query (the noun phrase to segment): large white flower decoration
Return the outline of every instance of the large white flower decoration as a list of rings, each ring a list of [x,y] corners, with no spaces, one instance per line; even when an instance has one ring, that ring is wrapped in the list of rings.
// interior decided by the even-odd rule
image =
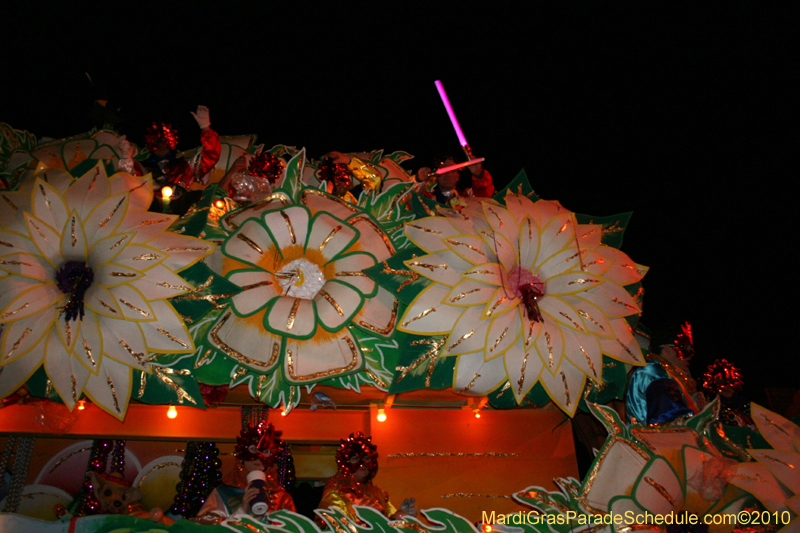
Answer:
[[[108,178],[102,165],[98,165],[76,181],[64,171],[39,166],[21,181],[20,192],[0,192],[3,208],[0,229],[0,314],[0,366],[0,397],[6,396],[23,384],[42,364],[53,387],[70,410],[84,393],[103,409],[122,420],[130,398],[132,369],[151,372],[150,353],[190,353],[196,350],[188,330],[167,299],[191,289],[176,273],[211,253],[213,244],[166,231],[176,216],[146,212],[152,200],[152,181],[119,173]]]
[[[440,355],[458,357],[453,389],[459,392],[484,395],[507,383],[519,403],[538,380],[564,412],[575,413],[586,378],[602,383],[602,353],[626,363],[643,365],[642,354],[624,317],[641,312],[637,304],[622,286],[638,282],[643,275],[625,254],[601,243],[602,226],[577,224],[575,215],[553,201],[533,202],[521,195],[509,194],[505,207],[494,201],[470,200],[464,210],[446,217],[432,217],[405,224],[406,236],[428,254],[406,262],[407,267],[434,282],[416,297],[400,321],[397,329],[420,335],[449,335]]]
[[[227,279],[242,288],[242,292],[232,297],[232,308],[224,313],[208,334],[212,343],[240,363],[261,372],[272,372],[283,362],[283,375],[291,384],[308,384],[361,369],[363,358],[360,346],[350,329],[354,325],[385,337],[394,331],[398,305],[393,295],[366,276],[362,271],[392,256],[395,252],[390,240],[373,219],[354,206],[314,189],[304,189],[300,195],[300,204],[294,204],[280,192],[264,202],[234,213],[225,224],[233,232],[221,248],[224,256],[221,268]]]

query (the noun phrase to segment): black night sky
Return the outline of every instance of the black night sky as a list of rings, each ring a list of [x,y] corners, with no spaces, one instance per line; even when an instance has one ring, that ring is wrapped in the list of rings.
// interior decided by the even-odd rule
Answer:
[[[539,197],[558,200],[570,210],[598,216],[634,211],[623,248],[636,262],[649,266],[642,322],[668,341],[684,320],[692,321],[697,355],[692,365],[696,379],[710,362],[723,356],[742,368],[749,397],[766,404],[763,387],[798,387],[798,378],[789,361],[795,357],[796,302],[792,186],[797,177],[798,112],[797,9],[735,2],[721,4],[521,3],[505,8],[482,1],[445,8],[444,3],[402,2],[361,4],[306,2],[236,4],[232,2],[145,11],[142,4],[100,4],[103,9],[70,5],[6,15],[4,27],[0,120],[44,138],[69,136],[91,129],[90,113],[95,97],[105,97],[123,119],[116,128],[140,145],[146,123],[160,119],[178,126],[183,150],[199,144],[199,132],[189,112],[199,104],[210,106],[212,127],[222,135],[257,133],[259,143],[304,146],[314,159],[330,151],[402,150],[418,156],[405,166],[415,170],[427,156],[460,149],[433,83],[441,78],[475,155],[484,157],[499,189],[524,167]]]

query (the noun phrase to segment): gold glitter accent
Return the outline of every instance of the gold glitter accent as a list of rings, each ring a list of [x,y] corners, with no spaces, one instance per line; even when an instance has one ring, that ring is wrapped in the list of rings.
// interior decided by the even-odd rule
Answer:
[[[151,253],[147,253],[149,254],[143,254],[139,256],[133,258],[133,260],[138,260],[149,261],[156,260],[160,259],[161,256],[157,254]]]
[[[415,225],[414,224],[406,223],[405,226],[420,230],[429,233],[438,234],[436,235],[440,235],[443,234],[439,231],[424,227]]]
[[[602,368],[615,368],[617,367],[617,363],[615,362],[610,361],[602,364]]]
[[[759,416],[765,421],[776,429],[783,433],[785,435],[790,438],[792,438],[792,434],[791,436],[785,429],[778,425],[764,414],[765,413],[759,413]]]
[[[120,277],[134,277],[138,274],[134,273],[133,273],[113,272],[111,272],[111,276]]]
[[[489,350],[490,353],[494,351],[506,335],[508,331],[508,327],[506,327],[501,334],[497,339],[494,344]]]
[[[602,231],[603,235],[611,233],[616,233],[621,232],[625,230],[625,227],[619,227],[620,221],[614,221],[613,224],[606,226],[602,226]]]
[[[72,374],[71,377],[71,391],[73,402],[73,403],[77,402],[77,384],[76,379],[74,374]]]
[[[754,477],[736,473],[733,473],[732,476],[751,481],[764,482],[766,482],[766,480],[762,479],[757,473],[755,477]]]
[[[337,272],[336,271],[335,276],[340,277],[352,276],[356,276],[367,277],[363,272],[357,271],[340,271],[342,272]]]
[[[166,463],[161,463],[155,466],[148,472],[140,478],[138,485],[137,483],[137,488],[140,488],[145,481],[146,478],[152,473],[162,469],[171,466],[178,467],[182,466],[176,462],[164,462]]]
[[[574,326],[578,330],[583,332],[584,330],[575,320],[565,313],[563,312],[559,312],[559,314],[571,322]]]
[[[397,293],[411,283],[419,279],[419,274],[413,271],[409,270],[397,270],[392,268],[388,265],[387,261],[383,261],[384,269],[380,272],[383,274],[390,274],[410,276],[409,280],[405,280],[397,289]]]
[[[596,370],[594,365],[589,355],[586,351],[583,346],[579,344],[579,348],[585,357],[586,360],[593,374],[595,379],[597,379],[598,378]]]
[[[401,325],[404,327],[408,326],[411,323],[426,316],[431,313],[436,312],[436,308],[430,308],[421,312],[420,314],[404,323]]]
[[[491,239],[495,245],[501,248],[502,248],[502,243],[498,241],[497,242],[496,236],[493,232],[489,232],[484,230],[480,230],[479,233]]]
[[[520,377],[518,381],[518,395],[522,396],[522,392],[525,376],[525,374],[528,356],[529,356],[529,352],[526,352],[524,356],[521,368],[521,373]]]
[[[568,226],[570,224],[571,220],[569,220],[563,224],[557,233],[556,236],[560,235]]]
[[[353,369],[357,366],[359,353],[357,347],[349,337],[342,337],[341,340],[346,342],[350,350],[352,357],[351,361],[344,367],[315,373],[307,375],[301,376],[295,374],[293,356],[291,350],[286,350],[288,374],[293,380],[302,381],[315,380],[321,378],[344,373]]]
[[[99,223],[99,227],[101,228],[105,227],[121,206],[126,198],[122,198],[118,203],[112,210],[105,220],[104,220]]]
[[[577,283],[582,285],[588,283],[597,283],[601,280],[585,278],[580,278],[572,281],[568,282],[568,285],[571,285]]]
[[[13,245],[10,243],[0,240],[0,245],[5,246],[11,248],[13,248]]]
[[[477,379],[482,376],[480,374],[476,372],[472,379],[465,388],[460,391],[460,393],[464,393],[470,390],[474,385]]]
[[[24,339],[28,334],[32,332],[31,328],[26,328],[23,332],[19,338],[12,347],[6,354],[5,359],[10,358],[13,352],[17,350]]]
[[[777,463],[783,465],[792,469],[795,469],[795,466],[791,464],[785,462],[781,460],[774,457],[769,456],[765,454],[763,456],[767,459],[774,463]]]
[[[177,397],[179,404],[183,404],[185,399],[197,406],[197,402],[183,389],[174,382],[167,374],[168,374],[167,370],[173,370],[168,368],[153,367],[153,371],[157,377],[174,391]]]
[[[140,398],[144,395],[147,383],[146,377],[146,373],[142,372],[141,374],[140,372],[140,380],[139,389],[137,395],[138,398]]]
[[[414,261],[407,264],[411,266],[416,266],[422,268],[430,270],[432,273],[435,269],[440,268],[448,269],[448,264],[437,264],[439,265],[433,264],[422,263],[419,261]]]
[[[112,393],[112,397],[114,402],[114,406],[117,412],[121,414],[121,409],[120,409],[118,400],[117,395],[113,381],[111,377],[107,377],[107,383]]]
[[[612,301],[618,304],[622,305],[627,308],[634,311],[639,312],[639,310],[635,307],[629,305],[621,301],[617,298],[616,297],[612,299]]]
[[[209,250],[209,247],[170,247],[165,249],[165,251],[169,252],[192,251],[205,251]]]
[[[402,373],[396,379],[397,384],[413,370],[426,360],[428,360],[428,364],[426,373],[425,386],[430,388],[431,379],[435,366],[439,350],[445,343],[447,339],[436,340],[428,338],[415,340],[410,343],[411,346],[430,345],[431,348],[407,366],[398,366],[394,369]]]
[[[52,474],[59,466],[75,455],[91,450],[89,446],[88,446],[75,450],[74,450],[67,455],[59,459],[48,472],[48,474]]]
[[[370,379],[371,379],[380,387],[384,389],[388,388],[386,384],[374,373],[369,369],[365,367],[364,371]],[[361,351],[366,351],[363,347]]]
[[[343,311],[334,298],[329,295],[326,291],[320,289],[319,293],[337,312],[340,317],[344,315]]]
[[[180,345],[184,348],[188,348],[190,346],[183,341],[177,338],[172,335],[166,330],[162,328],[157,328],[157,331],[166,337],[170,340]]]
[[[529,321],[529,330],[527,338],[525,342],[525,346],[529,346],[532,336],[535,323],[533,321]]]
[[[235,379],[236,379],[240,378],[246,374],[247,374],[248,370],[245,366],[240,366],[235,373],[234,378]]]
[[[486,313],[485,317],[490,317],[495,310],[504,302],[509,299],[508,298],[504,296],[493,305]]]
[[[644,481],[651,486],[674,507],[676,504],[674,500],[664,487],[658,483],[653,479],[649,477],[645,476]]]
[[[551,369],[554,363],[554,356],[552,348],[551,339],[549,333],[545,331],[545,335],[546,343],[548,349],[549,359],[549,367],[550,365]]]
[[[293,226],[289,217],[284,211],[280,211],[280,214],[283,218],[287,226],[292,244],[296,244],[296,237]]]
[[[622,431],[620,427],[617,423],[615,419],[607,412],[604,409],[598,408],[592,413],[596,413],[603,417],[613,428],[616,434],[620,434]]]
[[[29,306],[29,302],[27,302],[15,310],[5,313],[0,319],[4,320],[23,310]]]
[[[409,453],[404,453],[390,454],[385,457],[389,458],[425,457],[519,457],[519,453],[491,452],[411,452]]]
[[[591,317],[588,313],[582,310],[578,309],[578,314],[582,317],[590,321],[591,322],[603,331],[605,331],[605,328]]]
[[[39,184],[40,194],[44,197],[45,203],[48,209],[52,212],[51,202],[47,196],[45,189],[42,184]]]
[[[503,222],[501,218],[491,207],[487,207],[487,211],[488,211],[496,217],[498,221],[500,229],[501,228],[503,227]]]
[[[360,216],[354,217],[348,220],[348,223],[354,226],[359,222],[363,222],[370,226],[382,239],[389,252],[389,255],[394,256],[396,252],[391,240],[384,232],[380,226],[367,216],[362,215]]]
[[[117,314],[117,311],[109,305],[103,301],[101,300],[99,300],[100,304],[113,313]]]
[[[560,372],[565,391],[566,400],[565,405],[568,406],[571,404],[569,391],[567,381],[565,374],[562,369]]]
[[[193,289],[189,286],[181,285],[173,285],[166,282],[159,282],[155,285],[171,289],[185,291],[189,291]]]
[[[451,350],[457,346],[463,341],[468,339],[474,335],[475,331],[476,330],[473,330],[463,335],[455,342],[453,344],[449,346],[448,350]]]
[[[274,284],[270,281],[266,280],[259,282],[255,283],[246,285],[241,287],[243,291],[251,290],[257,288],[264,286],[268,286]]]
[[[594,513],[607,514],[606,512],[592,506],[588,502],[586,495],[590,492],[607,455],[614,445],[619,442],[628,447],[640,455],[646,462],[651,458],[645,450],[631,442],[614,435],[610,437],[592,464],[592,468],[586,476],[580,495],[576,499],[585,508]]]
[[[128,351],[130,355],[134,357],[139,363],[142,367],[146,367],[145,354],[143,353],[135,352],[122,338],[119,342],[120,345]]]
[[[618,338],[614,338],[620,346],[636,361],[638,362],[639,358],[624,344]]]
[[[232,315],[232,311],[228,311],[227,313],[220,321],[210,332],[210,337],[222,351],[239,362],[246,365],[262,367],[269,367],[274,363],[278,356],[278,350],[274,344],[273,348],[273,352],[268,362],[264,363],[250,358],[242,354],[226,344],[222,340],[218,335],[219,331]]]
[[[53,386],[52,381],[48,378],[46,382],[45,394],[45,398],[49,398],[52,394],[53,390]]]
[[[152,220],[148,221],[144,221],[139,224],[139,226],[146,226],[158,224],[171,221],[171,218],[163,218],[165,219]]]
[[[440,496],[443,498],[469,498],[476,497],[491,498],[508,499],[511,497],[507,495],[488,495],[484,494],[464,493],[450,493]]]
[[[70,321],[66,321],[65,324],[66,344],[67,346],[71,346],[71,334],[72,334],[71,330]]]
[[[30,266],[28,267],[34,266],[30,263],[26,263],[21,261],[15,260],[0,260],[0,264],[11,265]]]
[[[2,196],[3,198],[6,202],[14,211],[18,211],[19,209],[4,193]]]
[[[477,248],[473,246],[463,242],[451,238],[443,239],[447,242],[455,246],[463,246],[480,254],[480,255],[485,257],[485,253]]]
[[[584,267],[587,267],[596,264],[605,264],[605,261],[601,258],[599,258],[591,262],[585,264]]]
[[[138,308],[129,302],[122,298],[120,298],[119,301],[134,311],[145,317],[149,317],[150,316],[149,312],[146,311],[139,308]]]
[[[582,258],[582,256],[586,254],[588,250],[582,250],[578,249],[578,252],[577,252],[571,256],[566,259],[565,262],[568,262],[576,258]]]
[[[451,298],[450,297],[450,302],[453,303],[459,301],[465,297],[470,294],[481,290],[480,288],[476,288],[463,293],[459,294]]]
[[[292,329],[296,318],[297,311],[299,307],[300,303],[300,299],[295,299],[287,319],[287,329]]]
[[[90,348],[85,338],[83,340],[83,344],[84,350],[90,363],[91,363],[93,367],[96,367],[96,363],[94,359]]]
[[[196,362],[194,366],[195,369],[198,368],[204,364],[207,359],[211,356],[212,350],[211,348],[208,348],[201,358],[199,358]],[[261,377],[265,377],[267,376],[263,376]]]
[[[334,228],[330,233],[321,243],[318,248],[321,253],[327,245],[342,228],[343,226],[339,225]]]
[[[73,215],[71,222],[71,244],[73,248],[76,246],[77,242],[77,238],[75,233],[75,229],[76,221],[75,217]]]
[[[552,507],[565,514],[568,512],[573,510],[565,506],[550,498],[548,498],[546,494],[534,491],[529,491],[527,492],[521,492],[517,494],[517,496],[534,500],[545,504]],[[543,514],[541,512],[535,511],[537,515]],[[584,533],[586,530],[580,530]]]
[[[237,238],[242,241],[255,251],[261,255],[265,253],[255,242],[245,235],[241,233],[237,234]]]
[[[500,393],[502,393],[511,388],[511,386],[510,382],[507,381],[502,388],[501,387]]]
[[[472,271],[468,271],[463,274],[465,276],[469,275],[482,274],[490,274],[494,272],[490,270],[470,270]]]
[[[399,306],[399,303],[397,299],[394,299],[393,307],[390,319],[386,326],[383,328],[378,328],[374,326],[363,321],[359,321],[359,325],[374,332],[378,333],[382,335],[388,335],[393,329]]]
[[[29,219],[30,224],[35,228],[42,239],[43,239],[47,242],[49,242],[44,234],[38,226],[32,221],[34,220]]]
[[[118,246],[128,238],[127,236],[123,236],[113,245],[112,246],[109,250],[112,250]]]

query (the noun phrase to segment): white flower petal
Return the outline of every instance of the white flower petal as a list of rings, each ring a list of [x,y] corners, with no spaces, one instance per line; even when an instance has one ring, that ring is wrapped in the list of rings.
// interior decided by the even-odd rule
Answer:
[[[547,391],[549,396],[560,408],[571,416],[573,416],[580,402],[585,382],[586,376],[581,370],[574,366],[564,357],[555,375],[545,371],[540,374],[540,381]]]
[[[4,362],[0,368],[0,398],[4,398],[18,390],[33,374],[39,367],[42,361],[41,357],[22,357],[8,362]]]
[[[96,242],[116,233],[118,228],[125,218],[129,205],[129,197],[124,194],[119,194],[105,199],[96,205],[87,219],[84,219],[84,226],[87,240],[90,244]]]
[[[486,338],[486,348],[484,358],[487,360],[494,358],[502,354],[508,349],[516,344],[517,340],[520,336],[522,323],[520,313],[522,309],[518,307],[509,312],[492,319]]]
[[[300,341],[287,338],[286,343],[284,368],[287,379],[294,383],[306,383],[328,377],[338,376],[358,370],[361,366],[363,361],[362,355],[356,341],[347,329],[343,329],[329,340],[317,341]]]
[[[168,253],[167,257],[164,259],[163,264],[174,271],[179,271],[187,268],[212,253],[215,247],[212,243],[191,237],[179,235],[171,232],[165,232],[149,242],[148,245]]]
[[[262,372],[271,370],[277,365],[281,350],[281,337],[273,335],[263,328],[262,321],[253,319],[240,319],[229,310],[220,319],[209,333],[209,339],[211,343],[241,364]]]
[[[115,299],[119,304],[119,308],[122,312],[122,317],[126,320],[133,321],[150,320],[154,320],[154,314],[150,306],[150,302],[147,301],[141,293],[129,285],[113,286],[108,289]]]
[[[470,307],[486,303],[498,290],[495,286],[489,285],[470,279],[464,279],[451,289],[444,301],[449,305],[460,307]]]
[[[154,239],[165,233],[169,227],[178,217],[175,215],[164,214],[152,212],[142,212],[129,210],[126,215],[123,224],[129,231],[136,231],[132,238],[132,242],[142,244],[150,243]]]
[[[671,512],[682,509],[684,500],[683,487],[675,472],[667,460],[663,457],[655,457],[645,468],[641,475],[641,479],[632,495],[638,505],[656,515],[666,516]]]
[[[272,239],[265,239],[260,232],[254,233],[255,241],[264,251],[272,244],[273,240],[281,251],[294,246],[304,247],[306,243],[310,217],[308,210],[300,206],[293,206],[282,210],[265,214],[262,219],[271,232]],[[256,230],[250,229],[251,221],[244,223],[237,233],[252,238],[250,234]],[[240,245],[231,250],[230,255],[234,257],[253,257],[252,251],[243,256],[240,252],[246,252]],[[227,247],[234,239],[230,239],[226,243]]]
[[[59,193],[49,183],[37,178],[32,195],[32,201],[33,215],[40,220],[54,229],[59,230],[65,225],[69,211],[66,203]]]
[[[50,329],[44,342],[44,366],[48,377],[62,400],[71,411],[80,396],[90,373],[84,366],[74,361],[70,353],[66,350],[54,328]]]
[[[561,329],[558,324],[546,319],[538,329],[538,334],[533,342],[536,350],[543,362],[546,369],[553,374],[559,369],[564,353],[564,341]]]
[[[604,282],[603,278],[592,276],[580,271],[572,272],[567,271],[547,278],[544,284],[544,294],[557,296],[584,292]]]
[[[494,252],[486,242],[478,236],[470,235],[457,235],[443,240],[448,248],[463,259],[463,263],[470,266],[459,268],[462,272],[473,266],[490,263],[495,263],[495,257]]]
[[[342,220],[344,220],[361,211],[343,199],[329,195],[317,189],[304,189],[301,195],[301,202],[309,208],[313,214],[321,212],[328,213]]]
[[[267,321],[271,330],[293,337],[306,338],[314,334],[316,330],[316,315],[313,302],[307,299],[287,297],[280,297],[275,302],[270,309],[267,310]]]
[[[62,301],[66,302],[63,293],[52,283],[45,284],[25,281],[24,278],[16,278],[14,287],[8,292],[11,297],[7,302],[5,293],[0,301],[6,304],[0,310],[0,320],[19,320],[33,315]],[[4,290],[8,284],[4,284]]]
[[[26,231],[39,253],[49,261],[55,270],[63,264],[63,260],[60,250],[60,235],[47,225],[25,212]]]
[[[248,218],[262,219],[264,213],[288,206],[289,200],[282,194],[278,193],[273,195],[264,201],[249,205],[237,210],[222,218],[221,225],[225,231],[232,233],[236,231]]]
[[[364,295],[374,295],[376,286],[375,282],[365,275],[361,271],[376,265],[376,258],[371,254],[363,252],[355,252],[340,257],[333,263],[335,279],[345,282],[357,289]]]
[[[104,316],[98,316],[98,320],[103,336],[104,354],[122,364],[139,369],[146,370],[148,366],[145,360],[149,355],[145,338],[139,324],[133,321],[112,319]],[[108,363],[107,359],[104,364]]]
[[[583,324],[587,332],[602,337],[608,337],[612,336],[612,327],[600,308],[594,305],[589,301],[574,297],[564,297],[564,300],[572,306],[583,320]]]
[[[506,207],[515,221],[522,221],[525,216],[529,216],[533,211],[534,207],[534,203],[530,199],[523,195],[511,193],[506,195],[505,200]],[[521,223],[519,228],[522,228]]]
[[[317,315],[323,327],[330,331],[337,331],[352,318],[361,307],[363,299],[359,292],[345,284],[330,279],[314,299],[316,305]]]
[[[595,250],[601,244],[603,232],[602,231],[602,225],[592,224],[579,224],[577,232],[578,238],[578,244],[581,249]]]
[[[545,261],[567,249],[576,249],[574,219],[572,213],[563,213],[543,222],[540,243],[540,253],[541,261]]]
[[[110,263],[106,263],[93,269],[93,282],[108,288],[129,283],[137,287],[135,282],[139,279],[145,277],[145,274],[140,271],[118,264]],[[144,286],[149,289],[149,286]]]
[[[441,217],[430,217],[405,223],[404,228],[406,235],[412,243],[429,253],[432,253],[447,249],[447,245],[444,240],[461,234],[462,232],[453,226],[449,220]]]
[[[21,234],[26,234],[26,218],[30,213],[30,203],[31,197],[30,193],[5,191],[0,191],[0,200],[2,200],[3,217],[0,221],[0,226],[4,227],[9,231]]]
[[[123,313],[119,303],[114,296],[108,289],[104,288],[99,284],[92,284],[86,292],[84,299],[84,303],[85,307],[90,309],[99,315],[106,316],[119,319],[123,317]]]
[[[162,264],[157,264],[147,271],[143,277],[133,278],[127,278],[132,286],[138,290],[149,300],[160,300],[172,297],[187,292],[191,290],[191,286],[179,276]]]
[[[396,252],[389,238],[372,219],[365,215],[359,215],[349,219],[348,222],[361,233],[358,242],[358,246],[363,250],[373,254],[378,262],[384,261],[395,255]]]
[[[113,175],[109,178],[110,196],[113,196],[122,193],[128,194],[129,200],[128,212],[135,211],[144,212],[148,210],[153,200],[153,186],[152,181],[148,176],[141,177],[121,172]],[[101,175],[105,170],[101,169]]]
[[[227,240],[223,246],[223,251],[227,256],[254,266],[258,265],[263,261],[272,259],[269,253],[270,250],[276,248],[271,234],[256,220],[247,220],[232,237]],[[269,213],[268,217],[274,215]],[[288,231],[286,237],[288,240]]]
[[[511,388],[516,398],[518,404],[520,404],[538,380],[543,368],[543,363],[541,359],[534,350],[525,350],[524,338],[521,334],[517,339],[515,345],[507,350],[504,354],[504,364]]]
[[[419,257],[404,262],[410,269],[435,282],[452,287],[461,281],[460,273],[472,267],[472,264],[464,260],[457,254],[450,250],[444,250],[439,252]]]
[[[470,279],[485,283],[503,287],[509,287],[508,277],[506,273],[498,263],[485,263],[476,266],[468,270],[462,274],[462,278]]]
[[[394,330],[397,319],[399,303],[392,293],[379,285],[376,296],[366,299],[358,315],[354,320],[356,324],[367,329],[372,332],[384,336],[390,336]]]
[[[599,308],[607,318],[618,318],[635,314],[641,313],[639,306],[626,290],[612,283],[604,283],[584,292],[574,295],[574,298],[584,299]]]
[[[111,195],[110,186],[104,168],[98,164],[95,168],[71,184],[64,194],[67,203],[71,209],[77,211],[78,217],[82,220],[88,219],[91,210],[99,203],[107,198]]]
[[[511,213],[505,208],[485,202],[481,202],[482,211],[483,216],[490,226],[492,232],[502,235],[512,242],[517,242],[519,228],[516,221]]]
[[[13,252],[0,257],[0,272],[3,271],[13,275],[13,277],[5,277],[5,284],[0,277],[0,283],[10,286],[14,285],[19,277],[29,278],[28,283],[32,280],[42,283],[53,283],[55,275],[52,265],[43,257],[37,254],[37,250],[33,249],[31,253],[25,252]]]
[[[631,331],[629,324],[623,319],[612,319],[610,322],[614,337],[609,339],[599,339],[603,353],[623,362],[635,365],[643,365],[645,362],[641,350]]]
[[[352,226],[325,213],[318,213],[314,217],[311,223],[312,227],[306,243],[306,250],[319,250],[327,260],[329,262],[334,259],[337,255],[348,249],[357,237],[357,233]]]
[[[623,286],[632,284],[641,280],[643,276],[637,268],[636,263],[629,258],[625,253],[612,247],[606,246],[600,246],[597,250],[610,265],[608,270],[604,275],[605,278],[610,280],[619,285]]]
[[[52,324],[57,318],[57,313],[54,307],[42,309],[42,312],[4,325],[2,336],[2,346],[0,350],[0,362],[4,365],[20,358],[28,358],[41,361],[44,349],[37,345],[44,337],[45,333],[52,329]]]
[[[75,261],[84,262],[88,255],[88,245],[81,221],[78,217],[76,211],[72,211],[66,222],[66,224],[62,231],[61,242],[61,254],[64,261]]]
[[[156,316],[157,321],[141,322],[140,326],[146,340],[148,352],[161,353],[190,353],[196,350],[190,333],[184,323],[178,316],[170,303],[166,301],[152,301],[151,304]]]
[[[568,359],[585,374],[597,383],[601,383],[603,366],[602,354],[599,340],[595,335],[587,334],[582,334],[572,330],[562,329],[562,332],[565,344],[565,354]]]
[[[91,372],[96,374],[103,363],[103,335],[100,329],[99,320],[95,313],[87,309],[85,315],[81,321],[81,325],[78,335],[77,344],[74,350],[74,354],[77,360],[87,368]]]
[[[90,373],[85,388],[86,395],[99,407],[119,420],[123,420],[128,406],[132,385],[131,379],[132,371],[129,367],[112,360],[106,360],[97,376]]]
[[[480,396],[484,396],[501,386],[506,380],[506,372],[503,362],[503,358],[495,358],[487,362],[481,357],[467,355],[459,357],[456,365],[453,389],[456,393]]]
[[[402,331],[424,335],[445,334],[449,333],[464,309],[451,306],[441,303],[447,294],[448,288],[435,284],[428,287],[419,294],[408,308],[404,316],[403,322],[397,328]]]
[[[231,300],[238,316],[248,316],[265,307],[275,297],[281,295],[281,289],[273,276],[262,270],[241,270],[230,273],[227,279],[242,288],[242,292],[234,295]]]
[[[489,327],[493,321],[489,320],[481,320],[481,309],[478,307],[471,307],[465,309],[463,313],[458,319],[445,345],[445,349],[442,351],[441,356],[458,355],[484,350]]]

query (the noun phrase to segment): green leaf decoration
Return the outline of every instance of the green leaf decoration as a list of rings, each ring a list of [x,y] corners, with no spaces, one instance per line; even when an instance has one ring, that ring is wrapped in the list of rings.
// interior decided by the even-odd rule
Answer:
[[[456,360],[456,357],[439,357],[440,352],[448,336],[439,336],[427,337],[415,335],[397,334],[401,348],[397,364],[394,370],[394,377],[388,392],[392,394],[420,389],[443,389],[452,386]]]
[[[424,218],[438,215],[438,208],[440,207],[438,203],[435,199],[425,197],[417,193],[413,193],[410,198],[410,204],[411,210],[414,215],[414,218]]]
[[[718,418],[721,404],[718,396],[713,401],[708,402],[704,408],[697,414],[688,419],[685,425],[700,434],[704,433],[708,424],[709,424]]]
[[[225,193],[215,183],[205,188],[199,201],[190,207],[188,211],[170,226],[169,230],[181,234],[205,239],[209,241],[222,241],[227,235],[219,226],[219,217],[226,212],[230,206],[230,202],[225,202]],[[225,209],[220,209],[215,206],[216,200],[222,200],[225,204]]]
[[[60,403],[64,403],[53,386],[48,387],[49,380],[43,364],[32,375],[25,384],[25,385],[31,395]]]
[[[132,397],[144,403],[155,405],[183,405],[201,408],[205,407],[199,387],[192,372],[194,364],[194,358],[191,354],[178,356],[157,356],[151,374],[134,369],[132,381]]]
[[[588,395],[583,395],[583,402],[589,402],[603,404],[607,403],[614,399],[622,399],[624,395],[625,389],[627,382],[627,369],[624,363],[603,355],[603,361],[602,378],[604,383],[600,385],[596,384],[586,385],[592,387]],[[582,409],[587,409],[583,403]]]
[[[301,388],[288,382],[285,378],[282,365],[277,367],[274,371],[268,374],[259,373],[243,365],[237,365],[233,371],[231,382],[232,388],[240,384],[246,383],[252,397],[273,408],[281,408],[288,412],[300,402]]]
[[[214,386],[230,384],[231,377],[238,362],[214,346],[208,339],[209,333],[221,313],[226,310],[213,310],[198,321],[190,325],[189,330],[192,335],[197,349],[194,355],[194,376],[198,382]]]
[[[231,297],[240,292],[241,288],[215,273],[203,262],[199,262],[180,272],[181,277],[194,286],[193,290],[185,294],[169,299],[177,312],[182,315],[190,326],[212,310],[226,305]]]
[[[575,214],[579,224],[597,224],[602,226],[602,236],[601,240],[603,244],[619,249],[621,249],[624,234],[633,212],[627,212],[603,217],[580,214]]]
[[[103,164],[105,171],[108,176],[113,176],[117,171],[114,165],[106,160],[86,159],[69,170],[69,173],[75,178],[82,176],[93,169],[99,162]]]
[[[616,436],[627,439],[631,439],[629,429],[617,412],[613,408],[595,403],[590,402],[586,402],[588,409],[604,426],[609,436]]]
[[[426,254],[420,248],[413,246],[396,254],[387,260],[363,271],[366,275],[391,293],[405,305],[409,305],[422,290],[431,284],[429,280],[408,268],[403,262]]]
[[[269,153],[277,157],[287,155],[291,158],[296,156],[300,151],[296,147],[292,146],[284,145],[280,144],[274,146],[266,151],[266,153]]]
[[[280,189],[287,193],[294,203],[299,203],[300,195],[303,185],[301,178],[303,172],[303,168],[305,164],[305,149],[301,149],[287,164],[285,172],[286,176]]]
[[[413,213],[405,208],[405,197],[411,194],[413,183],[395,183],[384,190],[381,194],[374,196],[371,191],[365,191],[360,198],[360,206],[377,221],[383,231],[391,236],[395,249],[401,249],[411,245],[403,231],[397,231],[398,229],[402,230],[403,221],[415,219]]]
[[[523,168],[509,184],[494,195],[494,199],[502,203],[505,197],[509,194],[519,194],[524,195],[534,202],[538,201],[539,197],[534,192],[526,173]]]
[[[414,156],[404,151],[397,151],[384,157],[393,161],[398,164],[408,160],[413,159]]]

